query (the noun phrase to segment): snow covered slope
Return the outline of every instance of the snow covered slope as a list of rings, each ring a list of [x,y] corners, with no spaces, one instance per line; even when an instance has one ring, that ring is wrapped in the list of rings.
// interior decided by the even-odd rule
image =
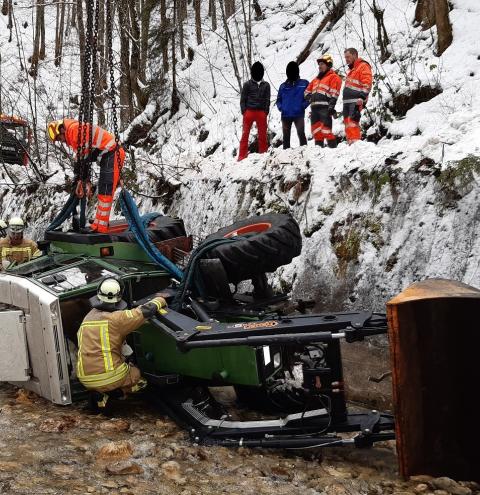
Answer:
[[[157,143],[150,152],[137,148],[136,179],[130,182],[133,189],[160,197],[152,200],[138,194],[139,205],[145,210],[163,208],[166,213],[182,215],[190,232],[203,236],[239,217],[270,211],[290,211],[300,223],[305,236],[303,254],[288,267],[280,269],[273,279],[298,297],[317,297],[319,309],[345,308],[349,306],[382,308],[385,301],[411,282],[430,276],[444,276],[480,287],[480,242],[478,238],[480,154],[480,42],[477,34],[480,17],[480,5],[474,0],[454,0],[450,14],[455,40],[440,58],[435,56],[435,29],[423,31],[413,25],[415,3],[407,0],[379,0],[376,4],[384,10],[385,25],[390,41],[391,58],[381,64],[376,43],[377,29],[367,1],[353,0],[347,4],[346,14],[328,31],[319,36],[314,52],[301,66],[301,76],[310,80],[316,73],[316,55],[327,51],[333,55],[336,68],[343,73],[343,49],[353,45],[371,63],[377,78],[363,121],[371,124],[368,134],[379,142],[361,142],[349,147],[342,142],[336,150],[316,149],[310,141],[307,147],[284,151],[273,146],[266,155],[253,155],[239,164],[234,159],[241,131],[238,86],[219,26],[218,33],[205,32],[203,45],[195,45],[192,26],[187,26],[187,37],[194,50],[193,60],[179,62],[179,87],[182,97],[180,111],[172,118],[155,116],[169,106],[168,94],[151,103],[137,121],[152,124],[149,139]],[[273,97],[284,78],[285,65],[298,56],[327,11],[325,1],[292,0],[277,2],[263,0],[265,19],[253,23],[254,59],[263,61]],[[65,55],[61,70],[53,68],[53,30],[47,31],[49,59],[41,66],[36,84],[40,91],[37,100],[39,130],[50,117],[69,114],[69,94],[78,87],[76,59]],[[44,186],[20,189],[20,195],[2,187],[1,215],[27,214],[37,236],[66,196],[61,189],[68,171],[61,170]],[[28,85],[16,60],[17,46],[6,42],[5,18],[1,17],[2,76],[8,77],[17,113],[29,112]],[[422,87],[441,88],[441,93],[395,118],[392,109],[398,114],[396,96]],[[273,107],[268,122],[274,145],[281,137],[280,115]],[[26,2],[19,2],[18,25],[32,18]],[[248,77],[245,61],[239,61],[244,80]],[[341,119],[335,122],[334,132],[343,133]],[[68,47],[74,55],[75,37],[72,33]],[[22,34],[25,45],[31,44],[27,30]],[[231,32],[236,33],[235,19],[230,20]],[[49,167],[58,167],[52,154]],[[25,171],[17,170],[18,176],[25,181]],[[235,17],[241,25],[241,12]]]

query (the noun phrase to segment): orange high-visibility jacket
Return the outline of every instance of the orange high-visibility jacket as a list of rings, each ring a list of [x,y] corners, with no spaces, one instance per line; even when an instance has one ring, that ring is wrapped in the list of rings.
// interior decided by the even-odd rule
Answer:
[[[82,128],[79,141],[79,128],[80,124],[77,120],[69,119],[64,119],[65,133],[65,138],[66,144],[76,152],[79,146],[85,143],[85,148],[83,156],[87,156],[95,150],[101,151],[100,155],[115,149],[115,136],[111,133],[93,124],[93,132],[92,149],[89,149],[90,135],[90,131],[91,125],[87,123],[82,124]]]
[[[358,58],[354,63],[353,67],[348,71],[343,92],[343,103],[347,104],[350,103],[356,103],[356,100],[360,98],[365,101],[371,89],[372,83],[372,72],[370,64],[362,59]]]
[[[341,77],[336,72],[330,69],[321,77],[317,77],[311,81],[305,91],[305,99],[311,102],[311,106],[329,106],[333,109],[339,96],[342,82]]]

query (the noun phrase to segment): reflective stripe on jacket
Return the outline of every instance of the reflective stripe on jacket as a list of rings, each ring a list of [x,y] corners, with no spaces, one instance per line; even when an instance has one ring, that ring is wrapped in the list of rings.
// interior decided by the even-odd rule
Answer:
[[[316,106],[325,106],[333,109],[340,94],[342,79],[336,72],[331,69],[329,69],[325,74],[312,80],[305,91],[305,97],[311,104],[312,108]]]
[[[89,312],[83,321],[77,334],[78,346],[77,377],[86,388],[93,389],[111,384],[121,380],[129,373],[129,367],[125,362],[121,352],[122,345],[127,335],[137,329],[145,322],[145,318],[140,307],[132,309],[110,312],[93,309]],[[166,305],[165,301],[161,298],[155,298],[147,304],[153,303],[159,310]]]
[[[36,243],[32,240],[24,238],[20,244],[16,245],[12,245],[10,239],[7,237],[0,240],[0,261],[7,260],[11,262],[22,263],[29,261],[33,258],[40,256],[41,252],[39,251]]]
[[[358,58],[354,63],[352,69],[350,69],[347,75],[343,92],[343,103],[354,103],[359,98],[365,100],[370,92],[372,84],[372,72],[370,64],[362,59]]]
[[[96,150],[100,151],[99,156],[115,149],[115,136],[111,133],[93,124],[93,136],[91,149],[89,148],[90,140],[90,134],[91,124],[82,124],[82,128],[79,141],[79,130],[80,124],[77,120],[69,119],[64,119],[65,133],[65,143],[76,152],[80,144],[86,143],[83,155],[84,157],[88,155]]]

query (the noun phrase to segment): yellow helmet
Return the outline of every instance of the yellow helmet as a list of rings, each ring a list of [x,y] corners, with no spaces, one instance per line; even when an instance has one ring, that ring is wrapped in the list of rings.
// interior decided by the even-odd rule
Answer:
[[[329,54],[328,53],[323,55],[317,59],[317,63],[319,62],[323,62],[329,66],[330,67],[334,66],[333,65],[333,57]]]
[[[63,124],[64,124],[63,120],[57,120],[59,121],[54,121],[49,123],[47,129],[47,133],[49,137],[52,141],[56,141],[57,138],[60,133],[60,129]]]

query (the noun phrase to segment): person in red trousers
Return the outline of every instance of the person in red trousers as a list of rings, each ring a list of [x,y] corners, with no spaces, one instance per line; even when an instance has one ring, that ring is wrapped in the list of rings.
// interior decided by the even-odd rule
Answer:
[[[256,123],[258,134],[258,153],[264,153],[268,150],[267,133],[267,119],[270,103],[270,87],[269,83],[263,80],[264,72],[264,66],[259,62],[255,62],[251,68],[251,79],[243,85],[240,102],[241,111],[243,116],[243,127],[238,156],[238,161],[242,160],[248,156],[248,143],[250,131],[253,123]]]

